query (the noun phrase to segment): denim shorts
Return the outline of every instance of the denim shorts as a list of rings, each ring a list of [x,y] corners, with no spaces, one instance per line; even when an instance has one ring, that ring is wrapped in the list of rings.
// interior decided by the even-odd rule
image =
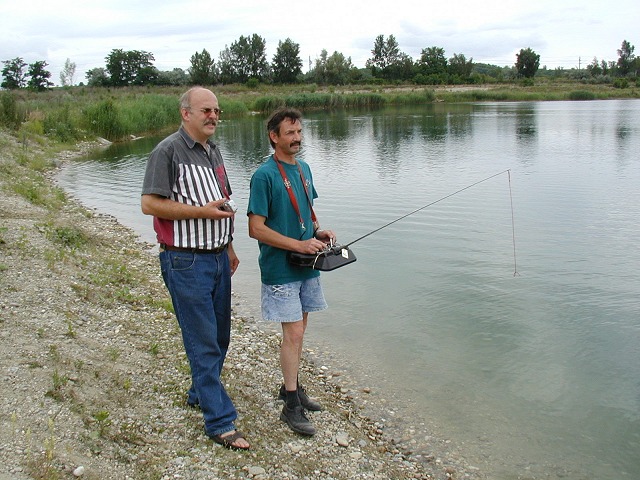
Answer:
[[[294,322],[302,320],[303,316],[303,312],[316,312],[326,309],[327,307],[319,277],[315,277],[310,279],[278,285],[268,285],[262,284],[261,293],[261,307],[263,319],[267,321],[280,322]]]

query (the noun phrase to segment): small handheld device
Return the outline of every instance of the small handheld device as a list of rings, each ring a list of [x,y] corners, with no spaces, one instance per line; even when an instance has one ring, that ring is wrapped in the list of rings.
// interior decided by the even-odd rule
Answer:
[[[228,212],[235,213],[238,209],[238,208],[234,201],[230,199],[228,199],[222,204],[221,209]]]

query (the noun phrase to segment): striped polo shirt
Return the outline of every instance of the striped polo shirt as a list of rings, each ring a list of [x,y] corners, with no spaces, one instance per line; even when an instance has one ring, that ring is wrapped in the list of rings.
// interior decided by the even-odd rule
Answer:
[[[218,148],[211,140],[207,141],[209,151],[189,136],[182,126],[178,131],[161,141],[150,154],[147,164],[143,185],[142,194],[155,194],[184,204],[202,206],[209,202],[231,197],[231,190],[221,154]],[[159,243],[184,248],[215,249],[226,245],[232,240],[233,226],[233,217],[219,220],[203,219],[170,220],[154,217],[154,228]]]

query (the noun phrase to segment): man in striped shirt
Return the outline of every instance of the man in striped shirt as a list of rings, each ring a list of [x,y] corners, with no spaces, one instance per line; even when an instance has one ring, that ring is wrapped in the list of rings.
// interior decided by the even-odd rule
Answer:
[[[206,434],[218,443],[232,449],[249,449],[249,444],[234,424],[238,414],[220,379],[221,372],[230,341],[231,311],[231,277],[240,263],[232,244],[235,206],[230,199],[231,189],[220,150],[209,138],[215,133],[220,113],[218,100],[211,91],[201,87],[194,87],[183,94],[179,102],[182,121],[180,129],[159,143],[149,156],[143,184],[141,205],[143,213],[154,216],[153,223],[160,247],[160,264],[164,281],[170,293],[191,370],[192,384],[187,394],[187,404],[202,409]]]

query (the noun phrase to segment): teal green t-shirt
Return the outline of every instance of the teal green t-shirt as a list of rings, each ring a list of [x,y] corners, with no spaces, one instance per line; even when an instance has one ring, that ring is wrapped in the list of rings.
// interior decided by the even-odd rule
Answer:
[[[306,162],[298,160],[307,188],[310,199],[308,201],[297,165],[291,165],[281,162],[296,198],[305,227],[304,232],[301,226],[299,218],[294,208],[277,165],[272,154],[253,174],[250,185],[250,194],[247,212],[266,217],[265,225],[283,235],[300,240],[304,240],[312,238],[314,230],[309,202],[313,202],[318,196],[313,184],[311,170]],[[287,259],[287,251],[258,242],[260,252],[259,257],[262,284],[275,285],[304,280],[318,276],[320,272],[310,268],[290,265]]]

